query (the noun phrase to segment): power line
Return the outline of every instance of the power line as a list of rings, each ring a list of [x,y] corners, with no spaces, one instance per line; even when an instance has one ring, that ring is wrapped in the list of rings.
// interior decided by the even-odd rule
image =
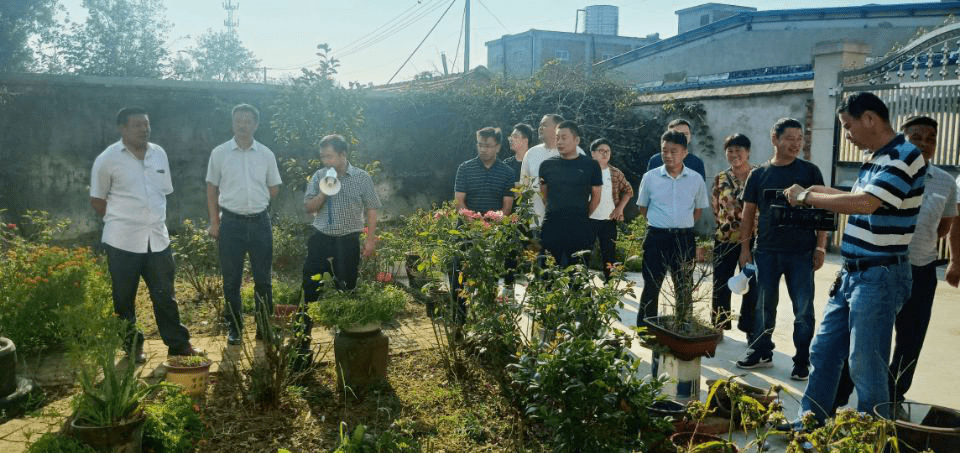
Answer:
[[[411,53],[400,67],[388,81],[387,84],[390,84],[396,76],[410,60],[436,28],[440,22],[445,16],[456,2],[456,0],[453,0],[430,30],[428,32],[421,42],[418,45]]]
[[[342,49],[335,54],[339,59],[362,51],[368,48],[394,36],[397,33],[418,22],[423,18],[443,7],[443,3],[436,3],[436,4],[425,7],[391,25],[387,28],[359,43],[347,48]]]
[[[490,8],[489,9],[483,0],[478,0],[478,1],[483,8],[499,23],[504,30],[505,31],[509,32],[509,30],[500,20],[493,12]]]

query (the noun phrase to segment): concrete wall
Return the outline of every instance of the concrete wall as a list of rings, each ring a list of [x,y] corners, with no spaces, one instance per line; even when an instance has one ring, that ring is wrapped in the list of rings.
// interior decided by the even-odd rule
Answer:
[[[752,164],[759,164],[771,158],[773,153],[770,137],[770,129],[776,120],[783,117],[793,117],[808,125],[809,108],[808,104],[813,92],[805,91],[794,92],[771,93],[749,96],[717,96],[706,98],[698,98],[695,92],[675,93],[684,97],[684,102],[696,102],[702,104],[705,111],[705,124],[694,123],[692,144],[689,150],[704,161],[707,178],[706,182],[708,191],[712,191],[713,176],[729,167],[722,148],[724,137],[734,133],[742,133],[752,141],[750,160]],[[716,226],[711,211],[705,213],[697,224],[697,231],[702,234],[710,234]],[[642,115],[649,116],[660,109],[659,104],[640,106],[637,111]],[[832,149],[810,150],[815,154],[826,153],[832,156]]]
[[[46,210],[59,218],[72,218],[74,234],[90,233],[99,230],[99,222],[89,204],[90,169],[95,158],[106,147],[120,138],[114,121],[116,113],[123,106],[141,105],[151,113],[152,141],[162,146],[168,153],[175,192],[168,199],[168,224],[172,229],[185,218],[206,218],[205,173],[210,150],[232,136],[230,110],[236,103],[247,102],[260,107],[262,119],[257,138],[273,148],[273,136],[267,124],[272,113],[269,108],[278,87],[250,84],[232,84],[38,75],[0,74],[0,84],[10,93],[0,107],[0,207],[14,214],[30,209]]]
[[[813,49],[818,42],[830,40],[843,41],[868,40],[874,56],[884,55],[895,43],[906,44],[916,33],[920,27],[931,28],[942,23],[943,17],[906,17],[902,18],[871,18],[813,21],[765,22],[746,24],[699,39],[689,41],[615,68],[611,70],[612,76],[630,83],[640,83],[663,80],[665,75],[681,73],[685,76],[712,74],[745,69],[813,63]]]

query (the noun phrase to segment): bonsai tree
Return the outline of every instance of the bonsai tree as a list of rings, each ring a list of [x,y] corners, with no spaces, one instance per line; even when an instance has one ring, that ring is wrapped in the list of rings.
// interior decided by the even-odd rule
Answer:
[[[313,277],[317,282],[324,281],[323,286],[329,288],[318,301],[310,303],[308,312],[315,322],[328,327],[346,327],[373,324],[390,324],[405,307],[408,297],[407,293],[395,285],[363,279],[358,280],[356,288],[349,290],[338,290],[333,288],[332,277],[328,274],[324,274]]]

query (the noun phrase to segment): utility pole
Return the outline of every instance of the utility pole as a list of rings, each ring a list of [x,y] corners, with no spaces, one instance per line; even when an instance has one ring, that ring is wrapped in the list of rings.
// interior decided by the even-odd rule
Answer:
[[[465,8],[465,14],[464,18],[465,22],[464,31],[464,67],[463,69],[465,73],[470,71],[470,66],[470,0],[465,0],[466,3]]]

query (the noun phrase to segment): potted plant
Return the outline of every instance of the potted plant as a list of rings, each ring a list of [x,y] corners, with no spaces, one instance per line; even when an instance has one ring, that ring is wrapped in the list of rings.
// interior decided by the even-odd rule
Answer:
[[[205,356],[170,356],[163,364],[166,369],[166,381],[180,386],[185,394],[194,397],[199,398],[203,397],[206,393],[210,368],[212,364],[212,360]]]
[[[394,284],[361,280],[355,289],[346,291],[329,290],[316,302],[310,304],[309,313],[314,321],[325,326],[338,329],[334,339],[334,348],[336,367],[339,383],[355,387],[367,385],[384,379],[386,375],[386,368],[389,349],[389,338],[381,331],[381,326],[392,322],[407,303],[408,294]]]
[[[135,374],[135,366],[127,361],[122,362],[118,365],[113,364],[115,355],[113,348],[105,348],[98,358],[98,366],[92,369],[82,368],[80,375],[81,391],[73,401],[74,410],[68,427],[71,436],[101,451],[141,452],[142,434],[145,417],[143,409],[145,400],[163,383],[148,385]],[[97,382],[97,375],[102,375],[102,382]]]
[[[692,260],[683,265],[688,275],[694,275],[692,282],[680,282],[680,288],[672,288],[666,295],[669,304],[673,306],[673,314],[650,317],[644,319],[647,329],[655,341],[669,350],[669,353],[681,360],[690,361],[702,356],[713,357],[718,343],[723,337],[722,330],[701,317],[696,310],[696,305],[704,302],[708,304],[712,297],[709,285],[703,284],[712,278],[711,266],[707,264],[699,264]]]

